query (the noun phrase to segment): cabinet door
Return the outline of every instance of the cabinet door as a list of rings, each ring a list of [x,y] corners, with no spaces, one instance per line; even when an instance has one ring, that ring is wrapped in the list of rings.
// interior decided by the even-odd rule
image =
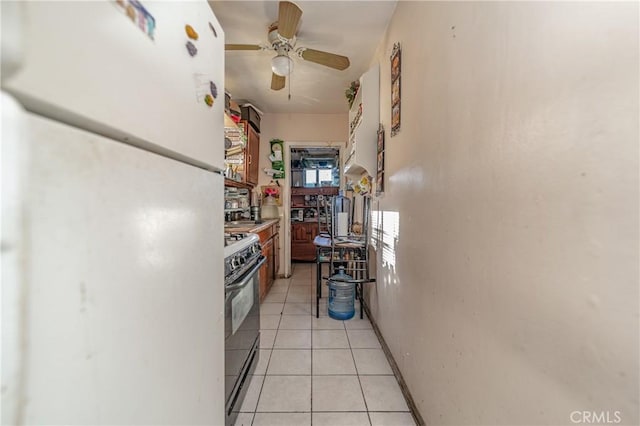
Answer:
[[[292,243],[291,248],[291,254],[292,260],[314,261],[316,256],[316,250],[314,245],[309,243]]]
[[[267,274],[267,291],[269,290],[274,280],[275,270],[274,259],[275,261],[274,253],[274,249],[273,238],[269,243],[267,261],[267,267],[268,265]]]
[[[317,230],[318,224],[316,223],[305,223],[306,230],[306,234],[307,242],[312,244],[314,240],[317,235]]]
[[[292,237],[292,242],[303,243],[308,241],[307,229],[304,223],[297,223],[292,225],[292,231],[291,233]]]
[[[276,232],[273,238],[273,246],[274,268],[274,279],[276,279],[278,275],[279,269],[280,256],[279,253],[279,225],[276,229]]]
[[[259,155],[260,135],[249,125],[247,125],[247,136],[246,159],[245,170],[246,168],[246,182],[257,186],[259,171]]]
[[[307,223],[307,234],[309,243],[312,244],[317,234],[317,223]]]
[[[273,247],[273,240],[270,240],[262,245],[262,254],[267,258],[265,264],[261,267],[260,274],[260,300],[262,301],[267,293],[270,285],[273,279],[272,277]]]

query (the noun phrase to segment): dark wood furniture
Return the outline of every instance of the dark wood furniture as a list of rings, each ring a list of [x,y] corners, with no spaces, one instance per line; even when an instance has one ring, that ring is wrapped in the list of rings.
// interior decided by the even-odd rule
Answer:
[[[292,260],[296,260],[311,261],[315,260],[315,248],[312,242],[318,233],[318,220],[310,222],[296,222],[291,224],[291,244]]]
[[[258,234],[262,248],[262,253],[267,259],[260,271],[260,301],[262,301],[270,289],[277,276],[279,269],[279,220],[265,221],[265,225],[261,225],[250,231]]]
[[[291,187],[292,205],[294,202],[294,200],[301,201],[301,205],[304,201],[304,195],[337,195],[340,188],[333,186],[329,186],[325,187]],[[298,198],[302,195],[302,199]]]
[[[371,212],[371,196],[363,196],[362,201],[361,231],[353,232],[353,229],[349,230],[343,235],[332,233],[316,237],[313,242],[317,252],[316,263],[317,267],[316,276],[316,317],[319,317],[319,302],[322,293],[321,288],[323,279],[328,279],[338,272],[339,268],[343,268],[348,277],[334,277],[335,280],[345,283],[352,283],[355,287],[355,297],[360,300],[360,318],[363,319],[364,305],[364,284],[376,282],[376,278],[371,277],[369,271],[369,223]],[[322,275],[322,263],[330,264],[327,276]],[[353,217],[353,210],[351,216]]]
[[[254,186],[258,184],[259,166],[259,155],[260,135],[246,120],[242,120],[238,123],[243,127],[247,141],[245,149],[244,182],[245,182]]]
[[[224,186],[227,187],[245,188],[251,190],[253,187],[249,184],[244,182],[240,182],[233,180],[225,178],[224,182]]]
[[[315,200],[318,195],[329,196],[337,195],[339,188],[335,187],[317,187],[313,188],[291,187],[291,207],[292,211],[291,230],[291,259],[301,261],[312,261],[316,260],[316,248],[313,242],[318,234],[318,217],[317,204]],[[302,221],[295,221],[293,212],[302,209],[305,213],[310,209],[316,210],[316,217]],[[305,200],[305,196],[308,196],[309,200]]]

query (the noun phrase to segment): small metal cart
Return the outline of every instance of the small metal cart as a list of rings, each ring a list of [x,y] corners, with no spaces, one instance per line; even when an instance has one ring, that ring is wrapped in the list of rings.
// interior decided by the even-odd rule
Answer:
[[[369,238],[369,223],[371,199],[365,195],[363,202],[363,211],[362,232],[358,234],[349,230],[348,235],[332,235],[330,225],[328,234],[319,235],[313,240],[316,247],[316,317],[319,318],[319,305],[322,288],[322,282],[335,274],[339,266],[345,267],[345,272],[353,278],[347,281],[356,285],[356,297],[360,299],[360,318],[363,319],[363,288],[366,283],[375,282],[375,278],[370,277],[369,270],[368,244]],[[329,264],[329,276],[322,276],[322,264]]]

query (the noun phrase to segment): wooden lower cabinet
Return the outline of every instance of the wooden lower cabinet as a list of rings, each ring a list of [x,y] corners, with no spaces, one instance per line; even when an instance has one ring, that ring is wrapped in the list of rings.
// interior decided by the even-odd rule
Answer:
[[[280,247],[279,240],[278,234],[279,236],[279,225],[278,223],[277,228],[276,236],[273,240],[273,246],[274,268],[274,279],[277,279],[279,271],[280,261],[280,256],[279,251]]]
[[[262,248],[262,254],[267,258],[259,273],[260,283],[260,301],[262,301],[270,289],[276,277],[279,263],[279,256],[278,252],[279,248],[279,223],[276,222],[271,226],[259,232],[258,234]]]
[[[309,237],[310,239],[309,232],[310,232],[309,227],[307,223],[292,223],[292,230],[291,234],[292,238],[292,243],[305,243],[309,242]]]
[[[314,261],[316,257],[316,250],[313,242],[318,232],[318,222],[300,222],[298,223],[292,223],[291,234],[291,256],[292,260]]]
[[[261,302],[265,296],[273,282],[273,239],[269,239],[267,242],[262,245],[262,253],[267,259],[265,263],[262,267],[260,273],[260,296]]]
[[[304,211],[304,217],[314,217],[313,221],[308,221],[300,222],[292,221],[291,226],[291,259],[301,261],[314,261],[316,257],[316,249],[313,242],[318,233],[318,215],[324,216],[324,207],[320,207],[319,196],[330,197],[338,195],[339,187],[291,187],[291,206],[292,212],[291,217],[298,217],[297,212]],[[315,215],[309,215],[310,209],[316,213]]]

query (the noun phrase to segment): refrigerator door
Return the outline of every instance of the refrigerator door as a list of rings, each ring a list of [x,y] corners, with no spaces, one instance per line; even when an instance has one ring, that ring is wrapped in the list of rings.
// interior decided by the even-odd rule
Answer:
[[[2,235],[3,277],[2,321],[3,395],[3,424],[224,424],[224,313],[222,204],[223,183],[220,175],[29,114],[22,115],[26,128],[3,120],[2,157],[3,182],[10,182],[8,197],[2,199],[3,226],[12,231]],[[2,119],[16,118],[5,110]],[[18,131],[29,131],[26,139]]]
[[[130,0],[92,2],[23,2],[20,8],[7,8],[8,20],[23,23],[3,30],[3,37],[21,42],[11,44],[14,51],[10,58],[20,59],[19,70],[2,81],[2,86],[31,111],[82,128],[205,168],[222,170],[224,159],[224,32],[206,1],[141,2],[147,15]],[[189,42],[198,51],[192,57],[187,47]],[[21,37],[11,37],[10,31],[21,31]],[[212,106],[207,105],[207,95],[214,101]]]

